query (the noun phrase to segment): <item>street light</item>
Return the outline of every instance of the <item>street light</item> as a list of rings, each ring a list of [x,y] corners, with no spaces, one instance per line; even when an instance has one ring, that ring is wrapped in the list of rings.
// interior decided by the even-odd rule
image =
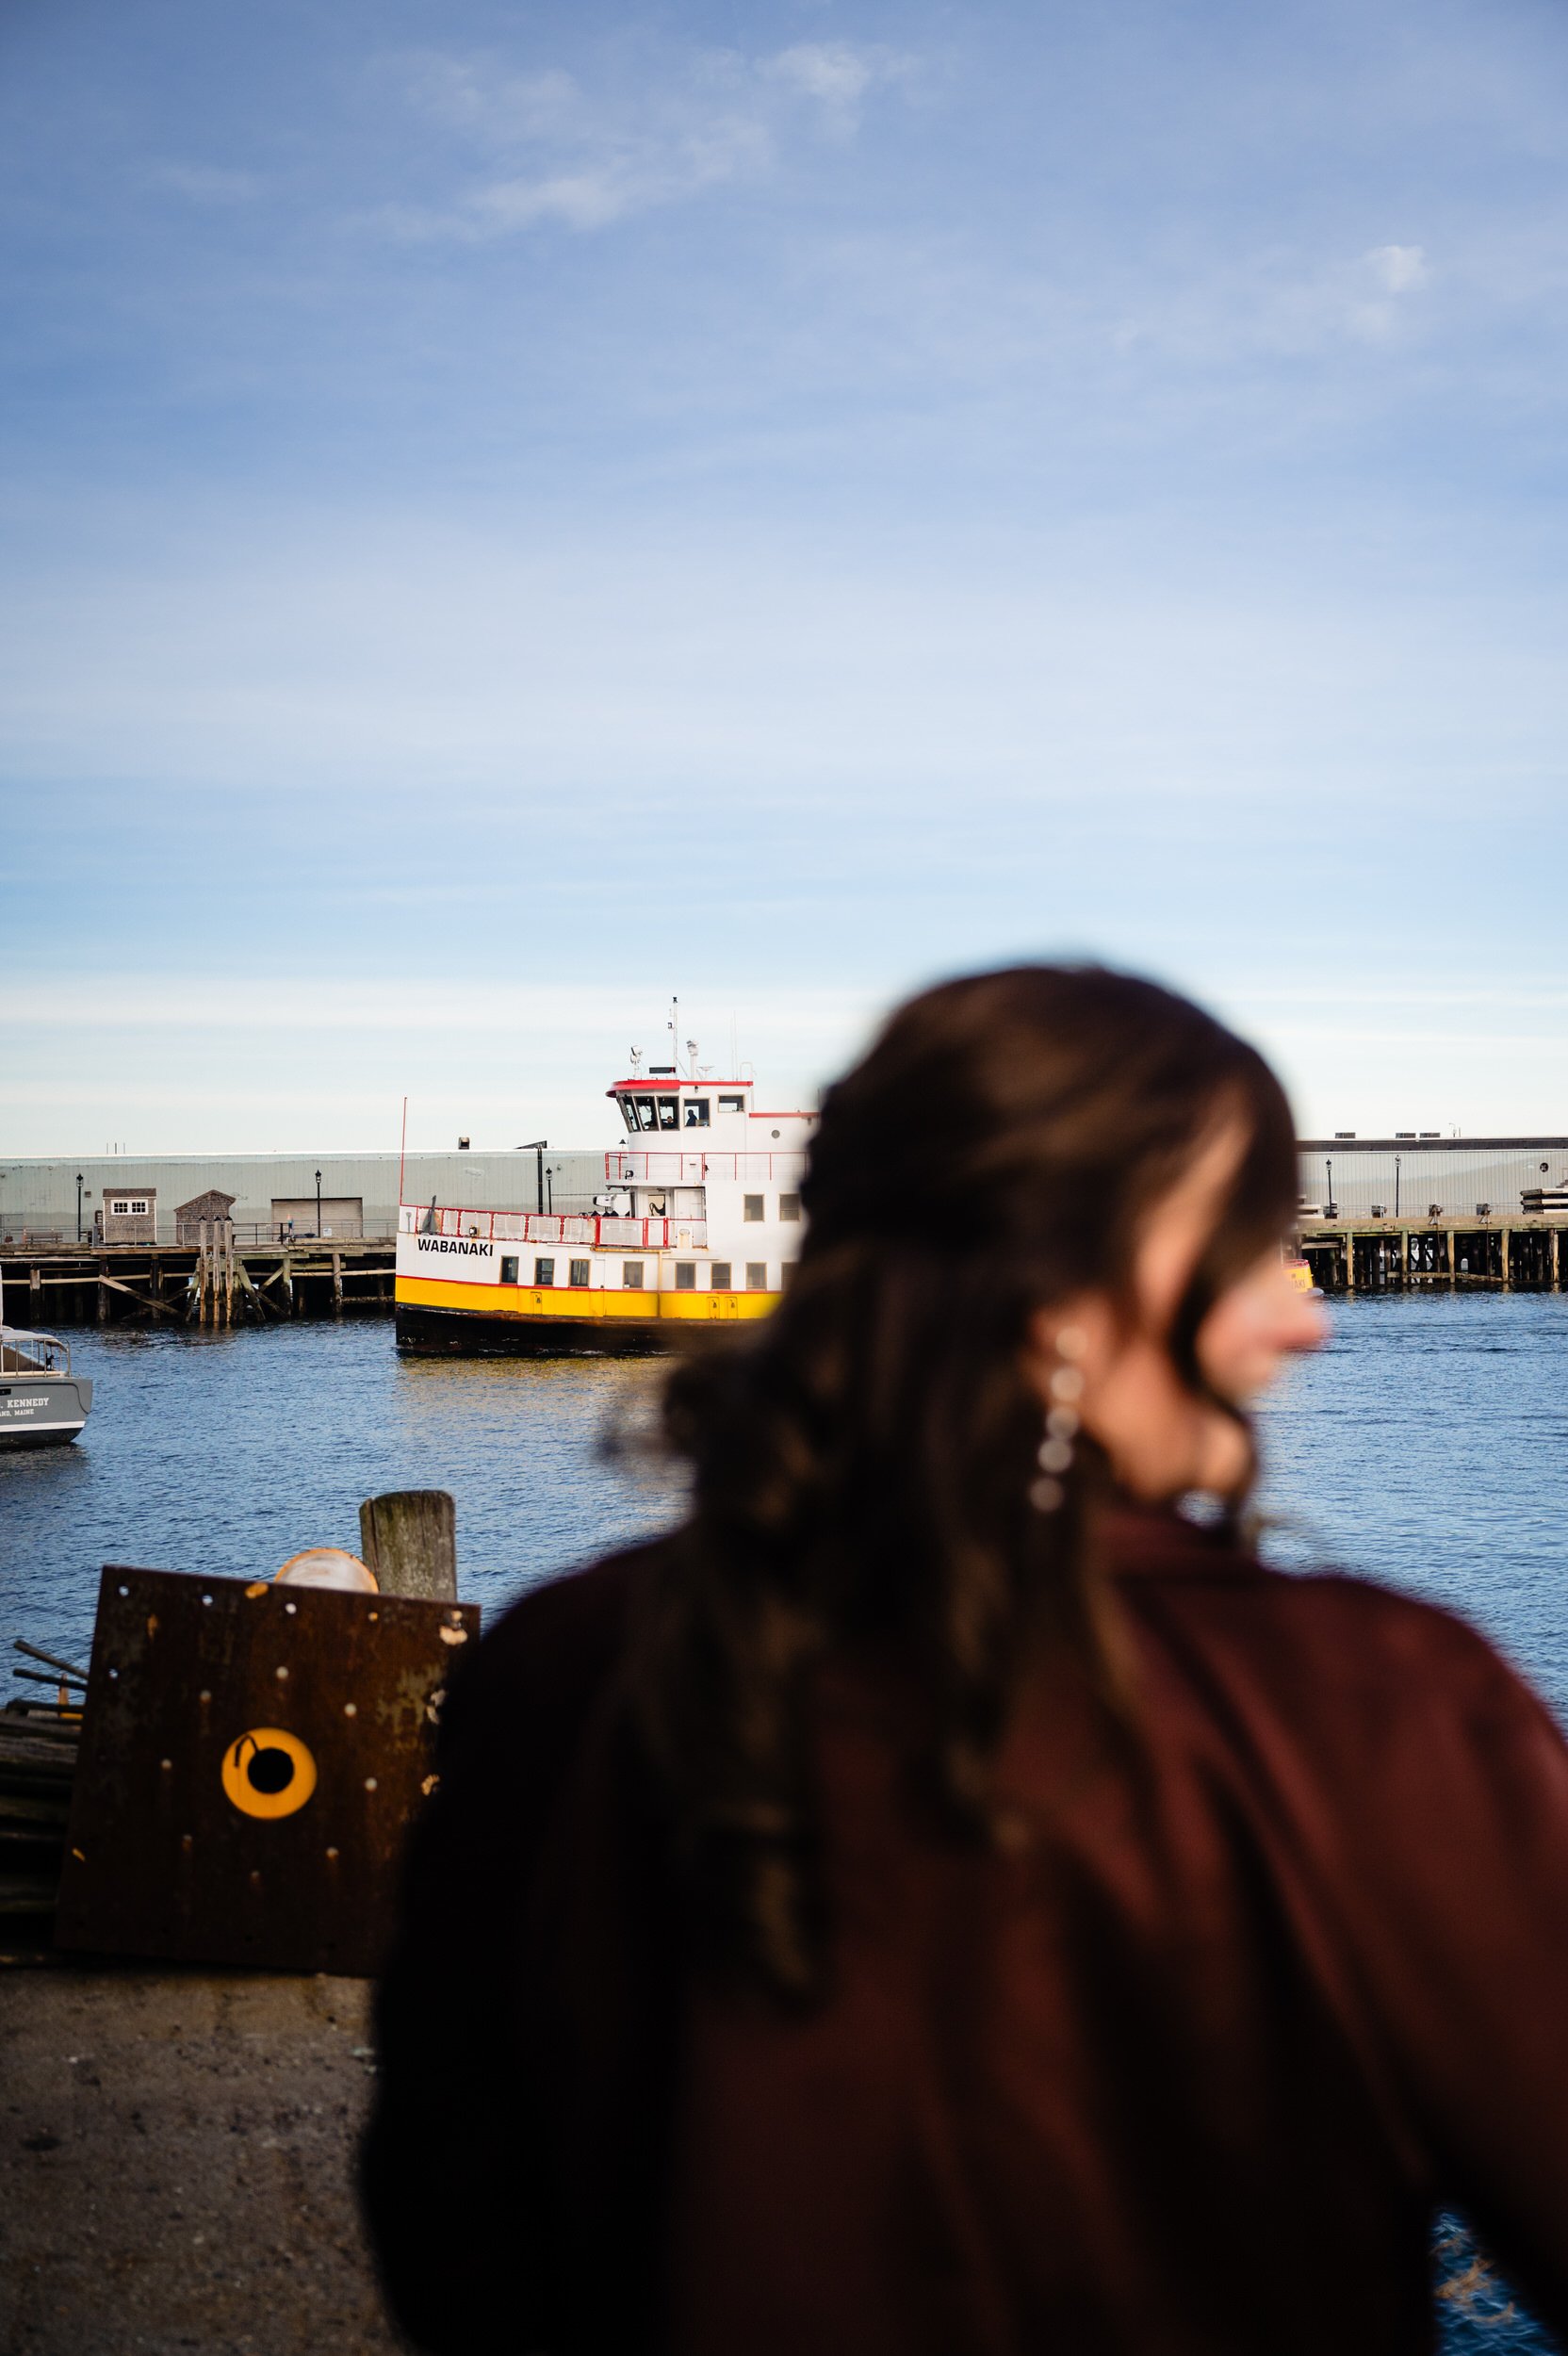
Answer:
[[[316,1235],[319,1240],[322,1231],[321,1183],[322,1173],[318,1167],[315,1172],[317,1203],[317,1221]]]
[[[546,1168],[544,1172],[547,1190],[547,1206],[553,1214],[553,1183],[554,1166]]]
[[[1400,1181],[1402,1163],[1402,1155],[1396,1154],[1396,1165],[1395,1215],[1398,1219],[1400,1207]]]
[[[536,1210],[542,1214],[545,1209],[545,1181],[543,1154],[547,1148],[547,1140],[541,1139],[529,1142],[514,1149],[518,1151],[533,1151],[536,1155]]]
[[[1325,1213],[1328,1218],[1337,1217],[1337,1206],[1333,1199],[1332,1165],[1331,1158],[1326,1157],[1327,1182],[1327,1199],[1325,1204]]]
[[[75,1174],[76,1199],[76,1242],[80,1244],[82,1234],[82,1203],[83,1173],[79,1172]]]

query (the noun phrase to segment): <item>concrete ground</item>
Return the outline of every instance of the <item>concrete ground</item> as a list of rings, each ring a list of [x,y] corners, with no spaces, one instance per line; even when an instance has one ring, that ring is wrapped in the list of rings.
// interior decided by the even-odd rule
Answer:
[[[391,2356],[401,2345],[383,2317],[357,2216],[352,2181],[353,2149],[371,2085],[368,1983],[346,1979],[272,1976],[167,1967],[0,1970],[0,2347],[10,2356],[159,2356],[188,2348],[230,2356]]]

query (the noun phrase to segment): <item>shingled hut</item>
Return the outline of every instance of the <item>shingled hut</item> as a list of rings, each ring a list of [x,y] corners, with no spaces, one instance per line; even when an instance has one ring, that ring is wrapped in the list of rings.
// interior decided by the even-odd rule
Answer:
[[[217,1188],[211,1188],[175,1208],[175,1243],[199,1243],[201,1224],[220,1222],[231,1219],[233,1203],[237,1198]]]

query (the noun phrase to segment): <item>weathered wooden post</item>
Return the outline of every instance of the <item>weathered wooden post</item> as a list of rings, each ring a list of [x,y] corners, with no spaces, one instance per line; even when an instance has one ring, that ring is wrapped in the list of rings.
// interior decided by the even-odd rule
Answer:
[[[360,1509],[361,1556],[384,1592],[399,1595],[455,1603],[457,1591],[454,1498],[448,1493],[437,1489],[390,1493],[363,1502]]]
[[[341,1317],[344,1301],[341,1258],[340,1252],[335,1247],[332,1252],[332,1289],[333,1316]]]

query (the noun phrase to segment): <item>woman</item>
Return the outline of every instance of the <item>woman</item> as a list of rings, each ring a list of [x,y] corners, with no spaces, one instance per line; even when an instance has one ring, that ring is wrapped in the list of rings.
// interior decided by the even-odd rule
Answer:
[[[680,1365],[666,1393],[667,1435],[693,1473],[690,1518],[671,1536],[526,1596],[486,1640],[449,1712],[438,1795],[415,1848],[402,1939],[381,1996],[382,2077],[365,2168],[368,2208],[395,2310],[428,2350],[673,2350],[679,2356],[1111,2356],[1111,2351],[1417,2351],[1432,2345],[1429,2229],[1440,2200],[1467,2209],[1547,2315],[1568,2324],[1568,1755],[1544,1711],[1476,1634],[1445,1613],[1358,1580],[1268,1574],[1238,1534],[1254,1462],[1244,1405],[1321,1327],[1282,1264],[1297,1186],[1289,1109],[1258,1055],[1182,999],[1117,973],[1038,967],[956,981],[912,1001],[827,1099],[810,1157],[806,1249],[783,1306],[740,1350]],[[1222,1501],[1203,1527],[1176,1510],[1192,1491]]]

